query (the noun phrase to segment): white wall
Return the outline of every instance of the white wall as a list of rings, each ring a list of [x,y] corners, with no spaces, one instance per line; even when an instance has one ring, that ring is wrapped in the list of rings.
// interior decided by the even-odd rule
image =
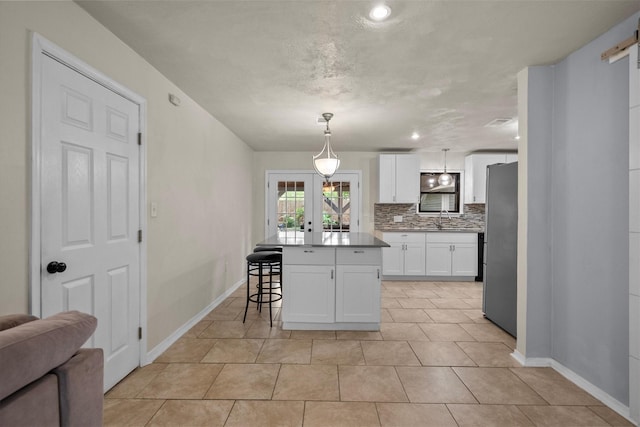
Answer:
[[[3,95],[0,113],[0,241],[0,269],[4,272],[0,284],[0,314],[28,312],[29,283],[28,270],[30,175],[30,32],[35,31],[123,85],[147,99],[147,200],[159,203],[158,218],[148,218],[148,300],[148,349],[152,349],[244,276],[244,257],[251,245],[252,191],[252,150],[145,61],[73,2],[59,2],[0,2],[0,91]],[[168,104],[168,93],[174,93],[183,100],[180,108]]]
[[[534,265],[531,250],[534,242],[528,241],[528,270],[543,269],[550,263],[550,275],[546,284],[539,274],[537,283],[532,282],[532,273],[528,274],[526,356],[551,357],[626,406],[629,401],[629,309],[628,305],[629,263],[628,228],[629,221],[628,176],[628,99],[629,87],[627,58],[611,65],[600,60],[600,53],[630,36],[636,28],[640,14],[636,14],[554,66],[529,68],[528,93],[547,94],[528,104],[528,189],[535,188],[533,178],[545,186],[544,173],[550,183],[547,197],[541,200],[528,194],[528,237],[549,235],[547,248],[537,247],[539,251],[547,249],[552,257]],[[536,291],[538,298],[530,298],[533,286],[539,287]],[[551,324],[548,328],[543,318],[548,316],[549,307]],[[539,222],[531,220],[536,214],[543,217]],[[544,117],[552,111],[551,124]],[[530,322],[540,322],[541,328],[534,327]]]

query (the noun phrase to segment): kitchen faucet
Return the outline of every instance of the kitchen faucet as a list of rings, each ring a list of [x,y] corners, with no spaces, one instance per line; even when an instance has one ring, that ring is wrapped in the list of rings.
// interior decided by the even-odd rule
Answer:
[[[439,219],[436,225],[438,229],[442,229],[442,216],[443,212],[446,213],[447,216],[450,221],[451,219],[451,217],[447,209],[441,209],[439,216]]]

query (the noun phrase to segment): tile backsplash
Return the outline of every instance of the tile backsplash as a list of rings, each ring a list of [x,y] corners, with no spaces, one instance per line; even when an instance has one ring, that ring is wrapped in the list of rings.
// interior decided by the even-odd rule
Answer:
[[[374,206],[374,224],[375,230],[390,230],[431,229],[435,228],[438,221],[438,216],[433,216],[419,215],[416,211],[416,204],[386,204],[376,203]],[[485,224],[485,204],[466,204],[464,207],[464,214],[459,216],[452,216],[450,219],[443,215],[443,226],[447,228],[484,230]],[[394,222],[394,216],[403,216],[403,222]]]

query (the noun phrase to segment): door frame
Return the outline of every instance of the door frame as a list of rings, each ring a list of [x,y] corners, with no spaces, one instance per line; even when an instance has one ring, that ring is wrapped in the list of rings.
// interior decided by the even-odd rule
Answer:
[[[318,176],[314,170],[301,170],[298,169],[294,170],[265,170],[264,189],[265,200],[264,207],[264,238],[266,239],[270,237],[269,232],[269,179],[271,174],[308,174]],[[358,199],[356,204],[358,211],[357,222],[358,220],[358,229],[360,231],[362,215],[362,170],[341,170],[337,172],[337,174],[347,173],[352,174],[357,174],[358,180]],[[314,222],[317,220],[314,217]]]
[[[41,90],[42,62],[43,54],[65,65],[82,75],[138,105],[139,109],[139,128],[142,135],[139,156],[139,222],[143,235],[147,236],[146,193],[146,99],[102,73],[34,31],[31,38],[31,157],[31,195],[30,199],[31,207],[30,227],[31,235],[29,250],[29,310],[31,314],[41,317],[41,190],[40,186],[41,150],[42,142],[41,133]],[[147,239],[143,238],[139,246],[139,283],[140,289],[139,326],[143,329],[140,344],[139,362],[141,366],[146,364],[147,344],[147,269]]]

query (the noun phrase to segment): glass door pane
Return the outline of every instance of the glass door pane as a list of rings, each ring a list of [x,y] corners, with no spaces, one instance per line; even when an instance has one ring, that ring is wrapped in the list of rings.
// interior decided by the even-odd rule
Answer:
[[[314,208],[314,222],[317,226],[315,231],[332,232],[359,232],[359,214],[360,210],[359,187],[359,174],[350,172],[340,172],[335,174],[328,182],[323,180],[317,173],[314,179],[314,188],[316,191],[313,199],[315,203]]]
[[[323,231],[350,231],[351,215],[351,195],[350,182],[336,181],[323,182],[322,189],[322,217]]]
[[[313,218],[313,176],[308,173],[269,173],[268,177],[267,200],[267,214],[265,232],[265,238],[276,235],[289,241],[293,239],[303,241],[305,234],[309,234],[313,231],[311,222]]]
[[[305,188],[304,181],[277,181],[277,234],[282,238],[302,237],[304,233],[305,197]]]

